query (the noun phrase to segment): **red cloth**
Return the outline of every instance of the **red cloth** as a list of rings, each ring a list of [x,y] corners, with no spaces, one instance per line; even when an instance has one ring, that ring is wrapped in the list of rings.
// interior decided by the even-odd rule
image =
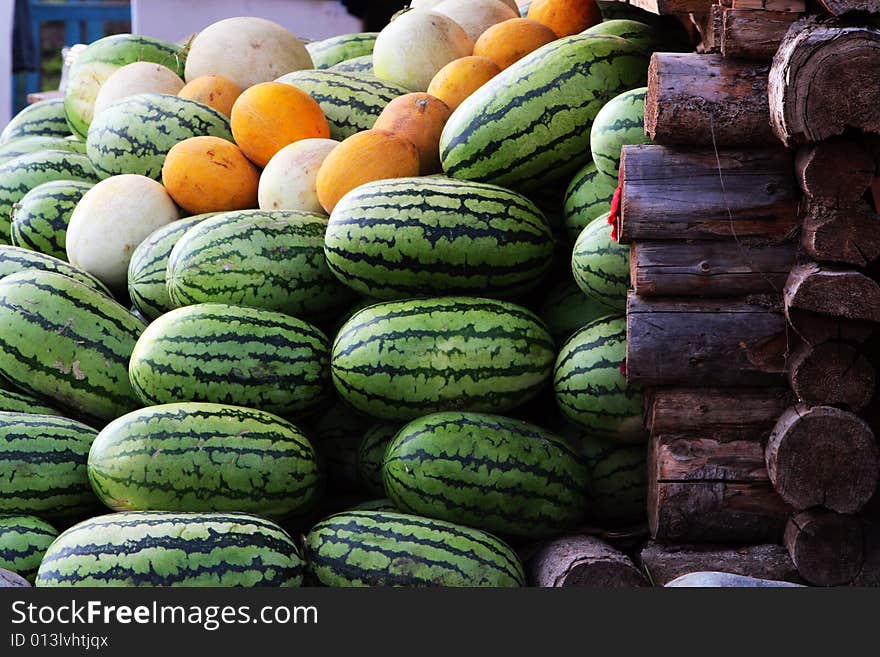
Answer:
[[[615,191],[612,200],[611,208],[608,219],[608,223],[612,226],[611,238],[616,242],[619,240],[621,205],[622,185],[619,185]]]

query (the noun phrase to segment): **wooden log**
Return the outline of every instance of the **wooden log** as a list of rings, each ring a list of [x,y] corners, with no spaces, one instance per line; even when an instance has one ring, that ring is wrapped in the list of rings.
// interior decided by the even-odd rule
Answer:
[[[813,199],[817,198],[840,204],[848,204],[853,203],[862,197],[873,181],[877,172],[873,154],[859,141],[842,137],[834,137],[816,144],[802,146],[798,151],[795,160],[797,182],[806,196]]]
[[[692,389],[678,388],[652,388],[647,395],[647,427],[653,435],[709,435],[719,440],[728,439],[744,439],[762,441],[766,439],[780,416],[794,402],[790,390],[781,388],[729,388],[725,389],[709,388]]]
[[[796,263],[796,246],[791,243],[751,245],[734,241],[717,242],[640,242],[632,245],[630,258],[631,278],[636,294],[644,297],[657,296],[693,296],[720,297],[741,296],[749,294],[780,294],[791,270]]]
[[[799,18],[798,14],[788,11],[772,11],[741,9],[724,9],[721,21],[721,52],[724,57],[764,61],[768,62],[772,60],[789,28]],[[769,127],[769,107],[767,115]]]
[[[767,100],[768,65],[725,59],[721,55],[684,53],[656,53],[652,56],[648,76],[648,90],[645,103],[645,131],[656,144],[714,145],[721,147],[767,144],[772,137]]]
[[[783,296],[786,308],[810,312],[850,320],[858,320],[870,322],[880,322],[880,287],[878,283],[859,271],[814,263],[796,266],[792,271],[785,286]]]
[[[732,7],[735,9],[744,9],[803,13],[806,9],[806,5],[805,0],[732,0]]]
[[[784,537],[784,543],[801,576],[809,583],[820,586],[841,586],[851,583],[861,572],[864,561],[864,537],[860,521],[853,516],[842,515],[821,509],[810,509],[794,515],[787,524]]]
[[[775,134],[786,145],[818,142],[843,133],[849,128],[880,133],[880,89],[877,84],[880,74],[880,29],[869,27],[842,27],[809,18],[794,24],[780,46],[769,74],[768,91],[771,120]]]
[[[877,487],[880,464],[876,438],[867,423],[853,413],[829,406],[806,407],[798,404],[783,413],[770,435],[765,452],[767,471],[775,489],[786,502],[799,511],[818,506],[840,513],[856,513],[871,499]]]
[[[823,7],[831,14],[837,16],[841,16],[847,13],[852,12],[880,13],[880,0],[819,0]]]
[[[648,582],[643,574],[635,565],[630,558],[607,543],[591,536],[579,535],[559,538],[547,544],[534,555],[529,562],[529,573],[531,582],[534,586],[549,587],[625,588],[648,586]]]
[[[647,386],[758,386],[778,384],[784,377],[787,340],[785,320],[780,308],[775,307],[776,298],[769,299],[766,305],[761,305],[758,300],[707,300],[645,299],[631,293],[628,302],[627,325],[627,378],[630,383]]]
[[[818,201],[810,201],[806,204],[801,235],[801,243],[808,255],[813,259],[820,262],[845,263],[861,268],[866,267],[880,258],[880,218],[865,201],[859,201],[845,207],[831,205]]]
[[[708,13],[699,15],[691,15],[691,19],[695,23],[700,37],[697,52],[704,54],[716,54],[720,53],[721,45],[723,14],[724,8],[722,4],[713,4],[709,9]]]
[[[662,586],[678,577],[692,572],[709,571],[717,571],[752,577],[797,583],[804,583],[786,549],[778,544],[764,544],[749,546],[716,546],[703,544],[665,545],[650,541],[641,551],[638,562],[648,574],[655,586]]]
[[[860,343],[865,341],[878,328],[875,323],[864,321],[843,319],[793,308],[786,308],[786,317],[794,338],[807,344],[817,345],[830,340],[845,341]]]
[[[864,549],[864,557],[860,572],[850,584],[857,587],[880,587],[880,522],[873,520],[866,520],[862,518],[862,529]]]
[[[715,0],[629,0],[629,4],[633,6],[655,14],[663,15],[672,14],[683,14],[707,12]]]
[[[875,370],[863,353],[850,343],[836,341],[829,341],[816,345],[802,344],[792,354],[788,374],[791,387],[800,402],[807,406],[834,405],[843,406],[854,412],[858,412],[866,407],[872,400],[876,389]]]
[[[780,149],[739,151],[686,150],[656,145],[624,146],[622,153],[622,184],[620,238],[621,243],[656,240],[704,240],[762,238],[782,242],[799,226],[792,155]]]

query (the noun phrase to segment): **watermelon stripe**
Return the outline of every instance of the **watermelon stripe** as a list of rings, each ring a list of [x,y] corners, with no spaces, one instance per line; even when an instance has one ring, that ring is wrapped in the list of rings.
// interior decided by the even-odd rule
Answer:
[[[15,139],[30,136],[44,136],[65,137],[70,135],[70,130],[65,116],[64,101],[60,99],[46,99],[33,104],[26,107],[13,117],[0,133],[0,144],[5,144]]]
[[[29,581],[33,582],[43,556],[45,552],[58,535],[58,531],[54,527],[34,516],[0,516],[0,568],[16,573]]]

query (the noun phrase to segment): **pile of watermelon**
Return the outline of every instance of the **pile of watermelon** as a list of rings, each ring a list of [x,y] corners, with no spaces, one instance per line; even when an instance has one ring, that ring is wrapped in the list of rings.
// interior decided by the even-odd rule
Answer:
[[[41,586],[428,586],[517,586],[527,584],[521,557],[529,545],[585,526],[616,527],[640,523],[645,515],[645,450],[641,394],[625,380],[628,251],[612,240],[608,223],[622,144],[641,142],[648,55],[674,39],[655,23],[600,16],[593,0],[541,0],[520,18],[507,0],[418,2],[380,33],[347,35],[305,45],[285,28],[260,19],[230,19],[208,27],[184,46],[126,34],[90,44],[73,69],[65,99],[39,102],[20,113],[0,134],[0,558],[0,567]],[[510,41],[481,37],[494,28],[527,34],[520,55],[484,56]]]

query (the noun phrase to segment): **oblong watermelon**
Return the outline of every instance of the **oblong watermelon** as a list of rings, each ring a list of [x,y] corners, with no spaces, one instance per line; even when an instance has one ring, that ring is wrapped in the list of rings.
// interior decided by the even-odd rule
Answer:
[[[66,243],[66,233],[73,210],[86,192],[93,187],[93,183],[71,180],[61,180],[41,184],[28,192],[14,208],[11,217],[11,240],[14,245],[36,251],[63,260],[67,260]]]
[[[359,57],[372,55],[373,47],[379,32],[362,32],[340,35],[309,43],[306,48],[312,58],[315,69],[326,69],[345,61]]]
[[[70,135],[71,131],[65,116],[64,101],[60,99],[46,99],[30,105],[23,109],[13,117],[0,133],[0,144],[6,144],[16,139],[30,136],[53,137],[66,137]]]
[[[590,144],[593,161],[599,171],[610,177],[618,178],[622,146],[650,143],[650,140],[645,133],[644,124],[645,102],[648,87],[641,87],[616,96],[603,107],[595,118],[591,133]]]
[[[370,427],[360,440],[357,451],[357,466],[363,488],[373,494],[384,496],[386,494],[382,476],[382,466],[388,446],[401,427],[395,423],[378,423]]]
[[[0,568],[16,573],[29,581],[33,582],[43,556],[48,548],[58,535],[58,531],[50,524],[34,516],[22,515],[0,516]]]
[[[0,145],[0,165],[21,155],[46,150],[56,150],[80,153],[85,153],[86,146],[84,142],[63,137],[55,136],[41,136],[36,135],[20,137]]]
[[[547,326],[557,343],[562,344],[577,331],[596,319],[607,315],[609,311],[608,306],[588,296],[571,280],[566,280],[550,289],[544,296],[544,300],[537,313]]]
[[[73,279],[78,282],[112,299],[111,291],[100,281],[87,272],[61,259],[17,246],[0,245],[0,279],[13,274],[32,269],[57,273]]]

